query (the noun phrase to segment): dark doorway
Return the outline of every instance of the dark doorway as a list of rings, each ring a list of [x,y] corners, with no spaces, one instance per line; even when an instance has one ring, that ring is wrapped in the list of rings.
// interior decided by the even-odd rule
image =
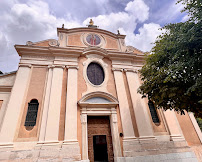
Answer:
[[[93,141],[94,157],[94,162],[108,162],[108,158],[107,147],[106,135],[96,135],[94,136],[93,137]]]

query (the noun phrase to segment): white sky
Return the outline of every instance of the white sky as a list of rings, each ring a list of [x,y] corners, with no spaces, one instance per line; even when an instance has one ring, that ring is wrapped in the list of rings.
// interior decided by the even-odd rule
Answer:
[[[150,51],[156,38],[161,32],[159,28],[168,23],[172,23],[184,21],[188,18],[185,13],[180,13],[183,7],[181,4],[176,5],[176,0],[136,0],[132,1],[128,0],[54,0],[0,0],[0,71],[5,72],[9,72],[17,70],[19,59],[18,55],[14,48],[14,44],[20,44],[24,45],[28,41],[39,41],[52,38],[57,39],[57,32],[56,28],[65,24],[65,28],[84,27],[88,24],[90,18],[93,18],[94,22],[102,29],[108,30],[112,32],[117,33],[118,28],[122,34],[126,34],[126,44],[131,45],[143,51]]]

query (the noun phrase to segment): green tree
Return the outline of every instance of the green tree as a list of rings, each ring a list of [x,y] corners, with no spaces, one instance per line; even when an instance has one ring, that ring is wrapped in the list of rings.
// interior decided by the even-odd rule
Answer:
[[[157,39],[153,48],[151,54],[146,56],[146,62],[140,71],[143,83],[139,88],[138,92],[152,100],[158,108],[170,109],[174,109],[183,113],[185,110],[194,112],[196,116],[202,116],[202,6],[202,0],[181,0],[177,2],[185,5],[183,12],[188,12],[189,20],[183,23],[168,24],[162,28],[165,32],[161,35]]]
[[[202,119],[200,118],[196,118],[196,120],[202,132]]]

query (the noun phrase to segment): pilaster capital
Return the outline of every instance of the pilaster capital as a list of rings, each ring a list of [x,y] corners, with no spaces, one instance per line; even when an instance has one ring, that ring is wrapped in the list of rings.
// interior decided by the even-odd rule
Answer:
[[[116,114],[112,114],[112,121],[113,123],[117,123],[117,115]]]
[[[31,68],[33,66],[30,64],[19,64],[19,67],[27,67]]]
[[[60,68],[64,69],[66,67],[63,65],[53,65],[49,68]]]
[[[54,68],[56,66],[52,65],[48,65],[48,69]]]
[[[82,124],[86,124],[87,122],[87,114],[82,114],[81,117],[81,122]]]
[[[80,68],[77,66],[66,66],[67,69],[74,69],[78,70]]]
[[[121,68],[114,68],[113,66],[112,71],[115,72],[113,71],[118,71],[123,72],[123,69]]]
[[[138,70],[136,69],[131,69],[133,68],[129,69],[124,69],[124,72],[129,72],[138,73]]]

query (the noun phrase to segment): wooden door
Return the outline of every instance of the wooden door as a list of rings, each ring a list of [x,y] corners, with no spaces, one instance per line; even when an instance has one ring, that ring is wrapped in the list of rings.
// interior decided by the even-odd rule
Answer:
[[[95,162],[94,159],[98,159],[99,157],[94,158],[94,153],[95,141],[96,138],[99,139],[103,140],[105,137],[103,136],[107,136],[106,137],[107,148],[108,162],[113,162],[114,160],[113,150],[112,139],[110,125],[109,117],[107,116],[88,116],[87,129],[88,127],[88,154],[90,162]],[[103,154],[103,157],[105,153],[105,149],[102,150],[100,154]],[[94,148],[93,145],[93,137],[94,139]],[[100,139],[99,137],[100,135]],[[104,162],[104,160],[102,161]]]

